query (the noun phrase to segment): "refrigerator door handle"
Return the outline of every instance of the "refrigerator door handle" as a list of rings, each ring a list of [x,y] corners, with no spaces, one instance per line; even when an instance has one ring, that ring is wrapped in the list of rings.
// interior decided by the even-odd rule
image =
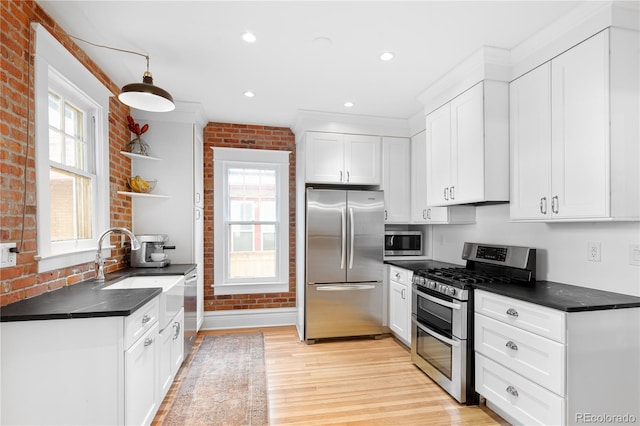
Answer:
[[[350,220],[349,224],[350,226],[350,248],[349,265],[349,269],[353,269],[354,254],[354,250],[355,242],[354,223],[353,208],[351,207],[349,208]]]
[[[345,268],[346,254],[346,215],[345,208],[342,208],[341,211],[341,261],[340,268],[341,270]]]
[[[360,290],[366,290],[375,289],[375,285],[367,284],[359,284],[347,285],[341,284],[343,285],[327,285],[317,286],[316,289],[318,291],[339,291]]]

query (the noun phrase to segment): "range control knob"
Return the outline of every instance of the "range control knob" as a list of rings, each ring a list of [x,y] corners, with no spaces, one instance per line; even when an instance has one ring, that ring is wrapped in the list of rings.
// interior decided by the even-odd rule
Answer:
[[[449,289],[448,287],[447,294],[450,296],[455,296],[456,294],[456,289],[452,287],[450,287]]]

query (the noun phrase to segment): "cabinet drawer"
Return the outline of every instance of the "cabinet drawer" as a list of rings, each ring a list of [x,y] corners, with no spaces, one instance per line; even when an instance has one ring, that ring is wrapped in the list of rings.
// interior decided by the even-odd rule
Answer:
[[[529,379],[561,396],[565,396],[565,346],[559,343],[479,314],[475,314],[475,350],[507,367]]]
[[[560,311],[531,303],[479,290],[474,291],[475,303],[475,312],[482,314],[497,320],[551,339],[561,343],[565,343],[565,313]]]
[[[475,378],[476,391],[519,423],[530,425],[536,424],[543,425],[565,425],[565,403],[564,399],[476,352]]]
[[[124,347],[127,349],[158,321],[159,315],[159,297],[155,297],[154,299],[127,317],[125,317],[124,324]]]
[[[405,285],[411,285],[411,280],[413,273],[412,271],[401,268],[390,266],[389,271],[390,280],[398,282]]]

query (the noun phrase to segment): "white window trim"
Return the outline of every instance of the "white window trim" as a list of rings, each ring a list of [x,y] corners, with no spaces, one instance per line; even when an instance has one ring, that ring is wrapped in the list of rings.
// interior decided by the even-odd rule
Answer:
[[[260,293],[280,293],[289,291],[289,161],[290,151],[226,148],[212,147],[214,154],[214,182],[217,186],[214,191],[214,280],[213,290],[215,295],[253,294]],[[225,283],[227,254],[225,251],[228,246],[227,237],[224,227],[224,211],[226,192],[220,185],[224,182],[225,164],[234,162],[253,163],[261,163],[278,169],[278,191],[281,196],[278,205],[278,215],[280,222],[279,236],[276,243],[279,255],[277,267],[277,282],[245,283]]]
[[[31,23],[35,32],[36,48],[34,75],[35,113],[35,139],[36,161],[37,211],[38,273],[72,266],[92,261],[95,257],[100,230],[109,228],[110,218],[109,183],[109,146],[108,127],[109,99],[113,94],[86,68],[69,52],[40,24]],[[96,111],[96,134],[95,155],[96,193],[92,194],[95,211],[92,222],[94,238],[72,251],[64,253],[54,253],[51,248],[50,237],[49,166],[48,139],[48,98],[49,80],[54,72],[77,90],[83,93],[95,103]],[[103,254],[107,257],[111,252],[107,250]]]

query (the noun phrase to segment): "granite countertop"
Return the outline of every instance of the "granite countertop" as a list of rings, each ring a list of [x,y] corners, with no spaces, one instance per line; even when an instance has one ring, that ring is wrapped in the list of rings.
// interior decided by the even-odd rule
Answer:
[[[103,288],[124,278],[135,276],[183,275],[193,270],[197,266],[192,264],[178,264],[160,268],[126,268],[106,275],[106,281],[98,282],[92,279],[69,286],[63,287],[54,291],[7,305],[0,309],[0,322],[102,317],[115,316],[128,316],[143,306],[162,292],[161,288],[137,289],[116,289],[102,292]]]
[[[473,284],[473,288],[482,290],[566,312],[576,312],[627,308],[640,307],[640,297],[549,281],[538,281],[534,284],[530,285],[495,283]],[[465,266],[430,260],[416,261],[399,261],[387,260],[385,263],[413,271],[436,267],[463,267]]]

